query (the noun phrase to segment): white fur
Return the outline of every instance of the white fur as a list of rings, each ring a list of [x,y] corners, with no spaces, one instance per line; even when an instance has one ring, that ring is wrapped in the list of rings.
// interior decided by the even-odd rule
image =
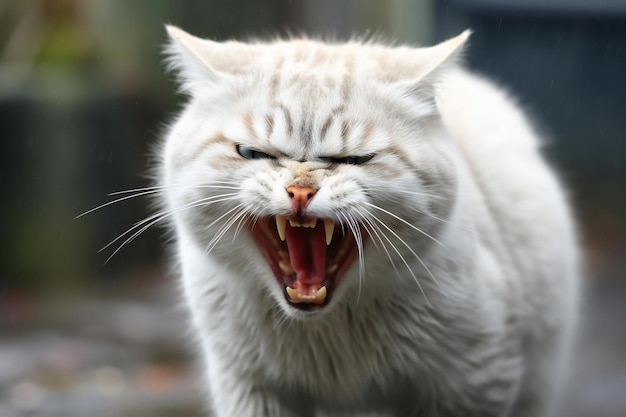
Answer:
[[[169,187],[163,192],[167,208],[172,211],[184,292],[206,366],[210,408],[216,417],[355,415],[540,417],[554,415],[577,304],[578,255],[571,218],[563,191],[540,155],[537,137],[515,104],[494,85],[453,65],[453,58],[466,38],[428,49],[390,48],[373,44],[328,45],[306,40],[268,44],[233,44],[237,59],[222,44],[196,39],[172,27],[171,61],[191,99],[170,130],[163,151],[160,185]],[[363,250],[363,269],[357,260],[340,283],[328,307],[312,314],[291,308],[245,225],[247,219],[288,213],[290,204],[285,188],[304,173],[320,188],[309,208],[309,215],[346,223],[340,212],[371,229]],[[232,144],[208,141],[218,135],[263,151],[284,153],[280,168],[266,160],[248,161],[238,156]],[[377,154],[369,164],[328,169],[316,161],[319,156],[372,154]],[[340,104],[347,104],[340,117],[352,127],[343,146],[339,119],[328,128],[326,140],[319,139],[325,119]],[[208,203],[203,207],[183,208],[196,200],[231,192],[233,200]],[[248,114],[255,133],[266,131],[268,114],[274,119],[271,137],[252,137],[242,118]],[[233,188],[198,188],[212,181],[230,181]],[[288,122],[276,102],[289,109],[293,131],[289,135]],[[278,91],[271,95],[274,70],[281,73]],[[233,222],[216,244],[212,240],[232,217]],[[362,140],[370,122],[375,126],[366,143]],[[339,87],[348,82],[349,96]]]

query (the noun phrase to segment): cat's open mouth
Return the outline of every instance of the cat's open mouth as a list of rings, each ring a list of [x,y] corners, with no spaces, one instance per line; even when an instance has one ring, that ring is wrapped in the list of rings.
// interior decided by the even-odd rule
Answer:
[[[282,288],[287,301],[295,307],[304,310],[313,310],[321,308],[328,304],[339,281],[351,265],[358,253],[358,249],[353,234],[343,228],[332,220],[309,217],[300,218],[277,216],[276,217],[259,219],[251,229],[252,234]],[[362,236],[365,237],[365,231],[361,230]]]

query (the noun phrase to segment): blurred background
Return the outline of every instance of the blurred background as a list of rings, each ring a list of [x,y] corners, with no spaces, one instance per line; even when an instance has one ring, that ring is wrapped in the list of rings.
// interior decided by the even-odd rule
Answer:
[[[343,39],[353,34],[371,33],[415,45],[435,43],[471,27],[474,31],[467,55],[467,66],[494,79],[518,98],[549,142],[545,152],[568,186],[577,212],[589,270],[581,331],[563,416],[626,416],[626,127],[626,0],[278,0],[263,3],[251,0],[1,0],[0,9],[0,416],[119,417],[200,416],[202,411],[195,364],[185,332],[185,313],[179,306],[175,279],[167,274],[164,231],[152,227],[105,263],[116,247],[98,250],[151,212],[148,199],[130,199],[74,220],[78,214],[112,199],[108,193],[150,185],[147,172],[152,160],[151,151],[163,128],[184,101],[163,66],[161,50],[165,39],[164,23],[173,23],[198,36],[221,39],[280,33],[331,34]]]

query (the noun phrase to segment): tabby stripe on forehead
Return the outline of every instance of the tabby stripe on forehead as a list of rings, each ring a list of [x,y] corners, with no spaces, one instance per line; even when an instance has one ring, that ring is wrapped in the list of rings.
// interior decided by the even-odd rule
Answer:
[[[348,141],[351,130],[350,124],[348,120],[344,119],[342,122],[340,135],[342,140],[342,154],[346,154],[348,150]]]
[[[293,122],[289,111],[288,108],[281,104],[279,107],[282,111],[284,115],[285,122],[288,136],[292,136],[294,129]]]
[[[372,121],[368,121],[365,126],[362,133],[360,138],[360,142],[361,146],[366,146],[370,140],[373,136],[374,128],[374,124]]]
[[[345,112],[347,102],[351,93],[352,81],[351,75],[354,70],[354,57],[350,57],[346,60],[344,72],[341,79],[339,88],[341,92],[341,99],[342,103],[333,108],[330,114],[322,126],[320,133],[320,140],[326,139],[327,134],[335,118]],[[345,142],[349,133],[349,127],[346,121],[343,121],[341,129],[341,136],[344,141]],[[344,143],[344,149],[346,148],[346,144]]]
[[[274,129],[274,118],[272,114],[268,114],[265,116],[266,126],[266,138],[268,141],[271,137]]]
[[[326,137],[328,130],[330,127],[332,123],[334,116],[331,114],[326,120],[323,125],[320,132],[320,140],[323,141]]]
[[[313,127],[313,125],[312,119],[306,112],[302,118],[300,129],[300,137],[301,139],[306,141],[311,139]]]
[[[243,120],[246,131],[246,132],[250,138],[254,138],[254,139],[258,138],[258,135],[254,128],[253,117],[252,119],[252,114],[248,113],[244,115]]]
[[[327,118],[322,126],[320,133],[320,140],[326,139],[327,133],[332,124],[336,117],[342,114],[345,110],[345,104],[340,104],[331,110],[330,114]]]

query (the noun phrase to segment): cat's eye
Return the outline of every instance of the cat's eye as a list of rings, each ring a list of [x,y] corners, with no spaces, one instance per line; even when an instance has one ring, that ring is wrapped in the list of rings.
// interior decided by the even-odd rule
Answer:
[[[238,153],[244,158],[249,160],[268,159],[277,159],[273,156],[265,153],[249,147],[242,145],[237,144],[236,147]]]
[[[330,157],[322,158],[323,160],[334,163],[343,164],[356,165],[360,165],[365,163],[371,160],[375,155],[373,154],[367,154],[369,155],[355,156],[350,156],[338,158]]]

